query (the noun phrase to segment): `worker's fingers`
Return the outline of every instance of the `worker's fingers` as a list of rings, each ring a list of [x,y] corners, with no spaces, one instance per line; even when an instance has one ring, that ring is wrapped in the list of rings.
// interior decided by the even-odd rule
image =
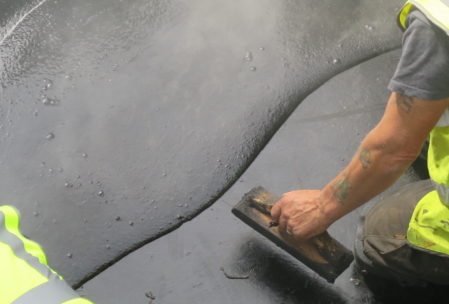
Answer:
[[[285,211],[286,205],[284,196],[272,207],[271,212],[272,220],[278,223],[279,223],[278,229],[283,233],[285,233],[287,226],[287,225],[289,218],[288,214]]]
[[[285,232],[288,236],[290,238],[295,238],[295,227],[288,222],[286,226]]]
[[[279,217],[278,221],[279,225],[279,230],[284,231],[286,231],[289,219],[289,217],[284,213]]]
[[[279,220],[281,213],[281,201],[279,201],[272,207],[271,212],[271,216],[273,221],[275,222],[279,222]]]

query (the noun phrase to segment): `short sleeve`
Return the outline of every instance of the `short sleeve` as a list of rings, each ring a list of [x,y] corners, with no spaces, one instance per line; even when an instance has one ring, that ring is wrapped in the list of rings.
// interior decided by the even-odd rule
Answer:
[[[403,35],[402,48],[402,54],[395,72],[388,86],[389,90],[408,96],[429,100],[437,100],[449,98],[449,36],[441,30],[429,22],[425,16],[418,11],[414,11],[409,15],[407,28]]]

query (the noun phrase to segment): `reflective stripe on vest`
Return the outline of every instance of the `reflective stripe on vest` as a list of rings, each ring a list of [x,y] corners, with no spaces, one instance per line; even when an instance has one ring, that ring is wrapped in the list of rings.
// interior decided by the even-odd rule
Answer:
[[[20,232],[20,217],[16,209],[10,206],[0,206],[0,303],[17,304],[52,304],[71,303],[76,304],[92,303],[79,297],[71,287],[67,285],[63,279],[47,266],[47,262],[45,254],[41,247],[36,243],[23,236]]]
[[[449,206],[449,187],[445,185],[439,184],[434,181],[432,181],[432,183],[436,190],[438,194],[440,201],[444,204],[448,206]]]
[[[407,17],[414,7],[421,11],[431,22],[440,28],[444,31],[449,35],[449,0],[408,0],[404,6],[401,10],[398,16],[398,22],[402,29],[406,29],[406,23]]]

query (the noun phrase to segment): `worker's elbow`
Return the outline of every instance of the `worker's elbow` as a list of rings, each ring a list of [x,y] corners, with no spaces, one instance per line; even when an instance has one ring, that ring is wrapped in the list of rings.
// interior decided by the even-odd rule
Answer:
[[[381,166],[385,167],[385,170],[402,171],[407,168],[416,160],[420,153],[424,142],[418,138],[407,135],[389,132],[381,133],[376,129],[369,133],[364,142],[362,143],[368,151],[369,149],[372,155],[379,160]]]
[[[408,148],[397,150],[391,154],[388,158],[388,160],[385,165],[392,171],[398,172],[402,172],[405,170],[416,160],[420,153],[421,149],[419,148],[413,147],[409,147],[411,148]]]

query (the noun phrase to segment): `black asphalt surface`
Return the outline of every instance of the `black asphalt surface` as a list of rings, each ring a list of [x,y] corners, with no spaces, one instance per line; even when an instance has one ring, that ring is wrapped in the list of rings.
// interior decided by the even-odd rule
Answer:
[[[261,184],[278,194],[299,187],[320,187],[348,161],[363,135],[380,118],[387,95],[386,85],[399,55],[394,53],[376,57],[399,47],[401,34],[395,23],[395,14],[404,1],[306,0],[301,1],[244,0],[236,2],[219,0],[94,0],[63,0],[23,1],[2,0],[0,4],[0,190],[3,203],[15,205],[22,211],[25,234],[41,243],[47,251],[51,265],[75,287],[86,282],[86,293],[100,303],[145,303],[146,288],[158,296],[154,303],[204,303],[239,303],[242,296],[248,303],[278,303],[273,301],[316,303],[317,299],[357,297],[358,289],[347,283],[349,274],[324,295],[309,288],[294,290],[289,280],[265,274],[261,261],[268,261],[288,273],[288,278],[309,277],[310,273],[291,261],[229,214],[230,206],[253,185]],[[335,225],[334,235],[350,246],[356,213]],[[220,269],[222,265],[225,271],[252,271],[250,280],[228,282]],[[242,265],[235,263],[245,252],[260,262]],[[199,249],[202,254],[188,254],[184,240]],[[329,287],[313,275],[308,284]],[[283,126],[285,134],[275,133],[293,111],[288,125]],[[136,277],[133,284],[126,276]],[[214,298],[214,290],[223,296]],[[247,244],[248,237],[257,241]],[[349,73],[339,74],[355,66]]]

